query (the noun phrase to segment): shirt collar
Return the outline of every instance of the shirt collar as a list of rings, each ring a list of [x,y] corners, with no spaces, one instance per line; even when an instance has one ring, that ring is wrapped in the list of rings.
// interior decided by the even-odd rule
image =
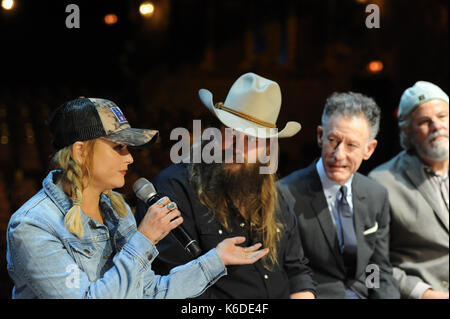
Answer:
[[[53,201],[58,207],[64,216],[73,205],[73,202],[55,182],[60,174],[63,173],[59,170],[53,170],[49,172],[49,173],[43,181],[43,188],[46,193]]]
[[[432,176],[438,177],[443,180],[445,180],[447,179],[449,175],[448,176],[448,171],[444,174],[446,175],[442,175],[436,172],[429,166],[423,163],[422,162],[422,166],[424,170],[427,175]]]
[[[326,198],[330,197],[331,195],[334,199],[336,197],[339,192],[340,187],[343,186],[338,184],[334,181],[328,178],[326,174],[322,159],[321,157],[318,162],[316,164],[316,169],[318,173]],[[348,190],[347,197],[351,196],[352,192],[351,183],[352,185],[353,173],[351,176],[344,185],[346,186]]]

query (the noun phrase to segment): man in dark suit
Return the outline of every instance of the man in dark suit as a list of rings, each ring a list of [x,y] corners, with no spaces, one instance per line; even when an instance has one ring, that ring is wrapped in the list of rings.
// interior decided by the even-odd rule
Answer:
[[[317,129],[318,142],[321,149],[321,158],[306,168],[294,172],[280,181],[280,186],[290,207],[298,217],[298,224],[305,255],[310,261],[309,265],[314,271],[314,279],[317,283],[317,298],[344,298],[348,299],[371,298],[399,298],[398,286],[392,275],[392,267],[389,260],[389,205],[387,192],[381,185],[357,172],[363,160],[369,159],[378,144],[375,138],[379,130],[380,110],[374,100],[361,94],[349,92],[350,93],[335,93],[328,98],[322,117],[322,123]]]

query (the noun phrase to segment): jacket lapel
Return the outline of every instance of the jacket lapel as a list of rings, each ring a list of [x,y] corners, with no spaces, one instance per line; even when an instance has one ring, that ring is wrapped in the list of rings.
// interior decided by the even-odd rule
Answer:
[[[336,229],[332,220],[330,212],[323,191],[321,182],[318,174],[315,168],[315,162],[310,168],[310,172],[309,172],[311,183],[308,185],[309,195],[312,199],[311,203],[313,210],[320,225],[329,247],[336,259],[339,266],[340,266],[343,272],[345,269],[342,256],[339,250],[339,246],[337,236]]]
[[[359,183],[359,177],[357,173],[355,173],[352,183],[352,191],[353,211],[355,232],[357,241],[357,258],[356,273],[355,275],[357,279],[361,273],[366,270],[364,269],[365,263],[363,262],[368,260],[364,255],[368,251],[364,247],[364,232],[365,224],[368,224],[366,213],[369,212],[366,201],[366,194],[361,190],[363,189]]]
[[[418,157],[409,155],[405,156],[405,174],[409,177],[411,181],[417,188],[421,194],[432,208],[435,213],[446,229],[449,230],[449,224],[447,218],[448,213],[443,211],[441,207],[437,203],[439,202],[435,195],[435,191],[429,182],[427,182],[427,178],[424,171],[421,163]]]

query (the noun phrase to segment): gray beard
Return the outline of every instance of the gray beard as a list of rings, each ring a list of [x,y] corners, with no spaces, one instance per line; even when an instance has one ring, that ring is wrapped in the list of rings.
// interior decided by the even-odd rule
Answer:
[[[418,155],[428,160],[436,162],[441,162],[449,157],[449,148],[448,139],[445,141],[436,142],[432,144],[426,143],[425,145],[417,143],[415,139],[412,139],[411,142]]]

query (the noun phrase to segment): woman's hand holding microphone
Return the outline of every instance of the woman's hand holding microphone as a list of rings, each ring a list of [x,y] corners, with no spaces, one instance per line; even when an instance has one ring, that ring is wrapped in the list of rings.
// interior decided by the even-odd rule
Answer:
[[[153,205],[149,207],[146,214],[139,225],[138,230],[143,234],[155,245],[166,236],[170,233],[171,230],[179,226],[184,221],[175,203],[170,201],[169,197],[163,197]],[[237,246],[245,241],[245,237],[232,237],[224,240],[217,245],[216,249],[219,256],[225,265],[238,265],[251,264],[263,257],[269,252],[269,248],[261,249],[262,244],[258,243],[249,247],[243,247]]]
[[[168,235],[171,230],[179,226],[184,221],[175,203],[170,201],[168,197],[163,197],[153,205],[149,207],[146,214],[139,225],[138,230],[143,234],[155,245],[166,236]]]

